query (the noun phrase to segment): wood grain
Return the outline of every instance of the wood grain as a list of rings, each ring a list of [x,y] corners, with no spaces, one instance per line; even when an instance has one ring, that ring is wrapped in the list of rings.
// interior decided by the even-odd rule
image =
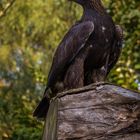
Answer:
[[[140,133],[139,135],[140,129],[140,96],[138,93],[113,85],[101,85],[93,89],[86,92],[82,92],[77,94],[67,95],[59,99],[58,122],[58,139],[61,140],[72,140],[76,139],[87,140],[103,139],[120,140],[130,140],[128,139],[135,140],[140,140]]]
[[[140,140],[140,95],[138,92],[127,89],[114,85],[107,83],[97,83],[81,88],[63,92],[58,94],[57,97],[52,100],[52,106],[47,117],[46,129],[43,134],[47,136],[47,139],[44,138],[43,140],[101,140]],[[51,123],[54,125],[47,125]]]

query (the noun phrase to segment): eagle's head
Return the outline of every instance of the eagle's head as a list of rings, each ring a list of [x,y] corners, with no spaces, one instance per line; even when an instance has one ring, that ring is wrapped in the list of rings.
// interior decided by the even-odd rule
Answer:
[[[70,0],[68,1],[73,1],[79,4],[83,7],[86,8],[90,8],[95,9],[95,10],[104,12],[105,10],[105,9],[102,3],[102,0]]]
[[[101,3],[101,0],[70,0],[68,1],[73,1],[83,6],[96,3]]]

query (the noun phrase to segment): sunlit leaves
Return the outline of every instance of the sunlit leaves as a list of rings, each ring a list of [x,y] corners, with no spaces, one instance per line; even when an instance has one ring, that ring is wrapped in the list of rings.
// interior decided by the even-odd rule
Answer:
[[[116,69],[116,70],[114,68],[114,70],[110,76],[110,80],[121,85],[121,86],[128,87],[136,89],[138,89],[140,81],[140,72],[139,68],[140,56],[140,44],[138,43],[140,39],[140,35],[139,37],[140,31],[140,10],[139,8],[140,2],[136,0],[132,1],[130,0],[126,0],[118,1],[112,0],[110,3],[110,9],[112,9],[110,12],[110,13],[113,17],[115,22],[123,27],[124,33],[124,45],[121,57]],[[117,69],[119,69],[119,73],[117,70]]]

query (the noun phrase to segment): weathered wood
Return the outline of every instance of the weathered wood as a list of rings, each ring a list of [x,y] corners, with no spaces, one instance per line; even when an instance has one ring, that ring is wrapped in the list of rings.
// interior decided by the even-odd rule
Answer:
[[[50,106],[49,109],[47,117],[45,121],[44,129],[43,136],[42,140],[56,140],[57,138],[57,115],[58,107],[57,109],[58,105],[58,101],[57,99],[53,101]]]
[[[80,89],[76,89],[69,91],[61,93],[57,96],[58,102],[58,110],[57,119],[56,124],[57,122],[57,139],[60,140],[103,140],[140,140],[140,94],[136,92],[110,84],[104,83],[100,83],[98,84],[94,84]],[[55,140],[53,139],[46,139],[49,140]],[[53,102],[51,103],[55,102],[55,98]]]

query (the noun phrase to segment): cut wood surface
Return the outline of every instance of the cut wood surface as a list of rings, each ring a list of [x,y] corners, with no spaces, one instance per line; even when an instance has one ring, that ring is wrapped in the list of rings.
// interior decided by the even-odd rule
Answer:
[[[57,98],[53,99],[51,104],[56,103],[57,99],[58,103],[55,108],[59,108],[54,118],[57,118],[55,122],[52,122],[57,126],[55,131],[51,126],[46,126],[46,130],[43,135],[49,135],[45,132],[52,132],[51,134],[57,135],[55,138],[59,140],[140,140],[140,93],[130,90],[114,85],[107,83],[100,83],[94,84],[79,89],[75,89],[58,94]],[[49,114],[46,118],[51,121],[53,120],[47,118],[52,118],[51,115],[52,110],[49,110]],[[54,135],[45,139],[42,140],[54,140]]]

